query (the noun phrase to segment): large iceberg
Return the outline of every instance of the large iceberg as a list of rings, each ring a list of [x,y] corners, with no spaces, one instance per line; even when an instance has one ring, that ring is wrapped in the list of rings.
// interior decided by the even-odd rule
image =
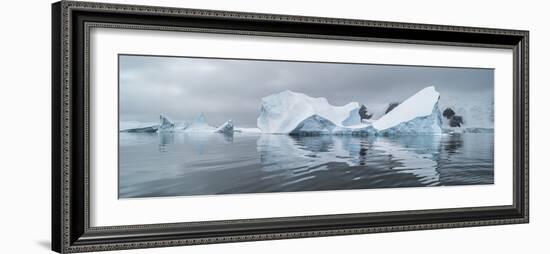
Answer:
[[[399,103],[395,102],[383,104],[377,103],[379,104],[371,104],[367,102],[367,103],[364,104],[366,107],[369,114],[373,114],[369,120],[372,122],[379,119],[388,113],[395,108],[396,104],[398,106]]]
[[[352,102],[344,106],[331,106],[325,98],[313,98],[304,94],[286,91],[263,98],[260,116],[257,121],[260,129],[265,133],[283,133],[293,135],[380,135],[409,134],[440,134],[442,122],[441,115],[438,104],[440,94],[431,86],[421,90],[376,120],[370,120],[366,123],[362,123],[358,112],[360,106],[357,102]]]
[[[433,86],[430,86],[423,89],[403,102],[386,114],[372,124],[374,128],[378,133],[385,134],[413,134],[417,133],[422,134],[439,134],[443,131],[441,129],[442,121],[438,103],[440,96]]]
[[[314,98],[304,94],[287,90],[285,91],[262,98],[261,109],[260,115],[257,120],[257,124],[263,133],[290,133],[300,125],[304,121],[311,117],[316,116],[327,120],[336,125],[347,125],[360,124],[360,118],[359,114],[352,114],[352,111],[360,109],[360,105],[356,102],[352,102],[342,106],[332,106],[325,97]]]

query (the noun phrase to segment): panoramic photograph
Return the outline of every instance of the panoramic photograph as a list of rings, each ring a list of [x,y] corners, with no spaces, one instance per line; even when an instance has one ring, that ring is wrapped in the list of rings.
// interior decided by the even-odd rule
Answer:
[[[265,60],[135,55],[119,55],[118,198],[147,198],[181,196],[351,190],[416,187],[436,187],[472,185],[494,184],[494,69],[475,68]]]

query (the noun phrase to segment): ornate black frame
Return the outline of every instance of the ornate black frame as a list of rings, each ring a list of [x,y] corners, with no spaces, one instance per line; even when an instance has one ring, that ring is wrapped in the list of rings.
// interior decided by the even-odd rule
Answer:
[[[114,4],[62,1],[52,4],[52,250],[63,253],[173,246],[199,244],[355,234],[520,223],[528,223],[529,184],[528,177],[528,70],[528,31],[372,21],[232,12]],[[88,80],[88,31],[93,27],[247,34],[252,35],[391,42],[434,45],[454,45],[476,47],[512,49],[514,57],[513,150],[514,189],[512,206],[473,207],[427,210],[292,217],[203,222],[102,227],[89,227],[88,156],[89,121]]]

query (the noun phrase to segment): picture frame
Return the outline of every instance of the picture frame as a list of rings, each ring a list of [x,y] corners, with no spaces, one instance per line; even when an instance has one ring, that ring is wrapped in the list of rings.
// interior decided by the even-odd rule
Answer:
[[[219,11],[87,2],[62,1],[52,4],[52,231],[52,250],[63,253],[117,250],[249,241],[420,230],[525,223],[529,222],[529,31],[360,20]],[[410,210],[278,217],[167,223],[103,226],[96,227],[90,224],[91,195],[90,158],[90,48],[89,31],[94,27],[162,31],[231,34],[293,38],[323,39],[339,41],[375,42],[435,46],[455,46],[475,48],[494,48],[511,50],[513,55],[513,108],[510,112],[513,116],[513,188],[512,205]]]

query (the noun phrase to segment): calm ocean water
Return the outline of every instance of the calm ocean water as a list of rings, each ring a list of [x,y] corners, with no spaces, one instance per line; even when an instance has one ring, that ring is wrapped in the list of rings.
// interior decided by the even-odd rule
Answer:
[[[255,134],[237,134],[230,136],[207,133],[166,133],[160,134],[120,133],[119,146],[119,198],[253,193],[382,188],[492,184],[494,180],[493,133],[455,134],[436,136],[365,137],[341,136],[292,137],[285,135]]]

